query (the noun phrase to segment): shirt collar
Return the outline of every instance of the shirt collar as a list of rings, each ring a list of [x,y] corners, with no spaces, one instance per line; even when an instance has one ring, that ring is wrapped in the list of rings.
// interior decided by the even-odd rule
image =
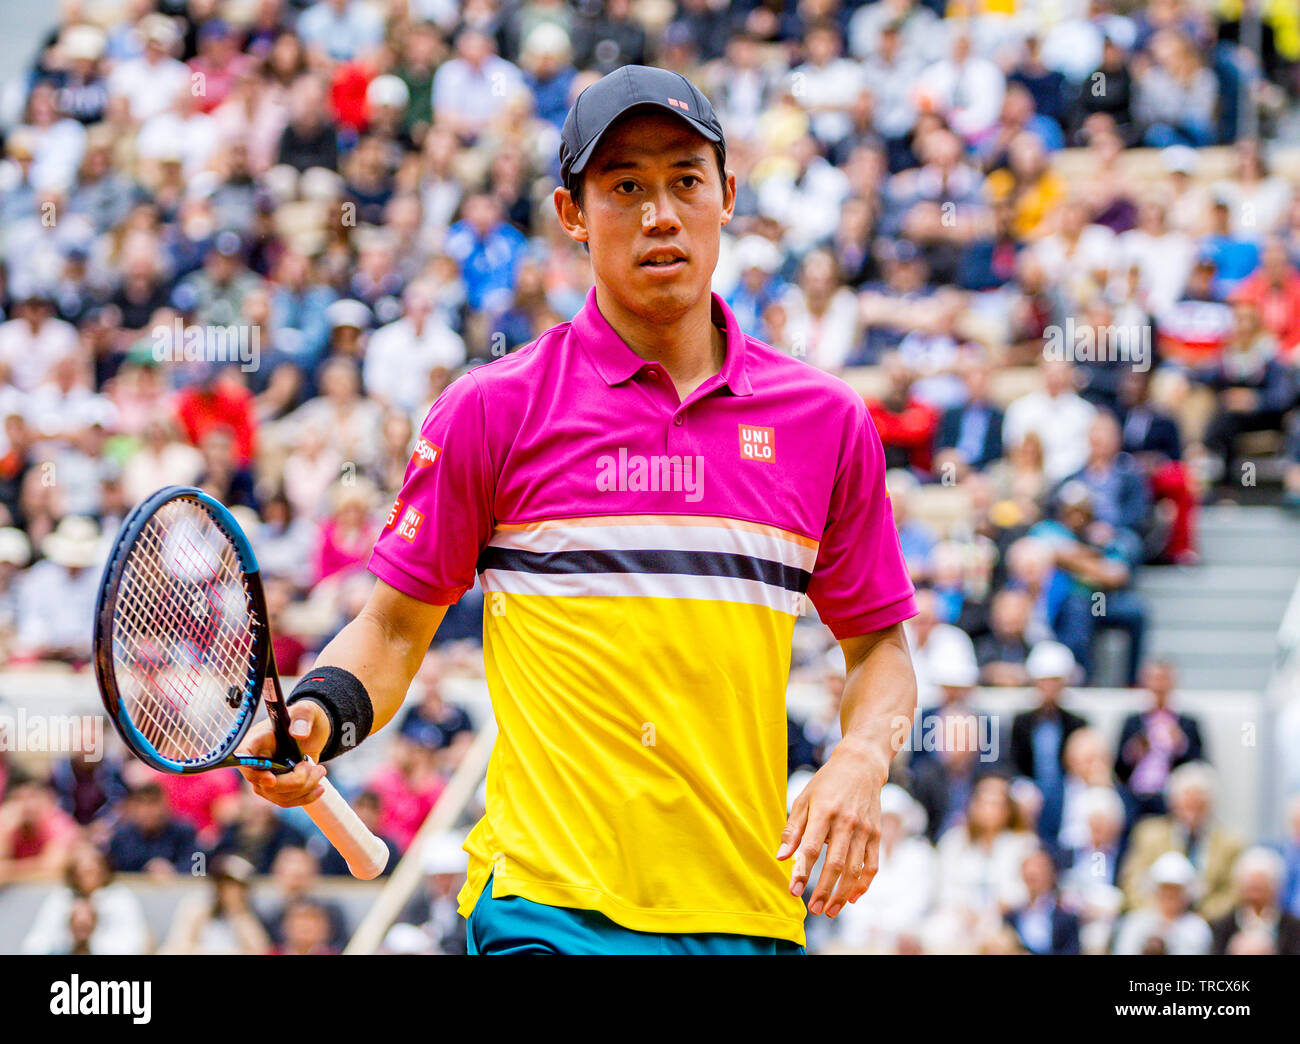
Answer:
[[[610,325],[599,309],[594,286],[589,292],[585,304],[571,322],[571,328],[577,335],[591,362],[607,385],[615,386],[628,380],[651,363],[632,351]],[[726,337],[726,353],[723,365],[718,376],[733,394],[747,396],[752,394],[752,387],[748,378],[746,364],[746,339],[733,312],[718,295],[712,294],[712,317],[715,323],[721,321]]]

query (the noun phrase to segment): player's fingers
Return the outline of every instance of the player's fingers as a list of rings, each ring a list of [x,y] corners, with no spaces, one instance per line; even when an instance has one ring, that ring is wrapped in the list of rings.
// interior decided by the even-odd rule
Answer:
[[[815,915],[823,912],[827,907],[832,890],[845,872],[848,860],[852,837],[856,824],[855,818],[849,814],[839,813],[831,819],[826,844],[826,856],[816,885],[809,901],[809,912]]]
[[[259,779],[253,782],[253,789],[261,797],[281,807],[291,807],[308,803],[317,798],[324,792],[321,783],[327,773],[324,766],[303,761],[290,772],[280,775],[259,772]]]
[[[809,802],[801,795],[796,800],[793,805],[785,827],[782,833],[780,846],[777,855],[778,860],[785,860],[794,852],[801,839],[807,820]]]
[[[869,865],[868,854],[869,830],[861,828],[853,831],[849,841],[845,867],[838,881],[834,883],[834,889],[826,904],[826,915],[833,918],[842,910],[843,906],[864,892],[874,873],[874,867]]]
[[[808,820],[802,834],[802,839],[794,853],[790,890],[793,895],[802,895],[825,841],[829,827],[829,819],[815,809],[809,809]]]
[[[253,726],[237,749],[239,755],[252,757],[271,758],[275,755],[276,744],[272,729],[269,722],[262,721]],[[240,767],[239,770],[250,783],[268,782],[273,774],[259,769]]]
[[[864,872],[860,877],[856,891],[850,898],[849,902],[855,902],[866,892],[878,871],[879,865],[879,853],[880,833],[878,825],[868,835],[864,858]]]
[[[331,727],[328,715],[320,705],[310,700],[301,700],[288,708],[290,724],[289,731],[304,756],[317,760],[329,740]]]

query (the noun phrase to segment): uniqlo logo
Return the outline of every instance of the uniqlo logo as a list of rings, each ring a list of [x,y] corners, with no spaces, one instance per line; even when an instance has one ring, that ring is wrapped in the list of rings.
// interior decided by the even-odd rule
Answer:
[[[744,424],[739,424],[739,438],[740,454],[743,459],[769,463],[774,462],[774,429],[770,427],[762,427]]]
[[[408,506],[402,516],[396,530],[397,535],[409,543],[413,542],[424,519],[424,515],[413,506]]]
[[[412,462],[418,468],[428,467],[435,463],[441,452],[440,447],[432,443],[426,438],[422,436],[417,441],[412,458]]]
[[[401,499],[397,498],[392,505],[388,514],[384,528],[389,530],[394,526],[401,511],[402,505]]]

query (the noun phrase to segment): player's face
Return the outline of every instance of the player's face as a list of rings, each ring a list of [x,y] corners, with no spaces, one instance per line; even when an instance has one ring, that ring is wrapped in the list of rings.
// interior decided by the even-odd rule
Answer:
[[[655,323],[672,322],[707,294],[718,257],[721,227],[730,220],[735,200],[734,175],[722,181],[712,145],[682,121],[666,114],[631,116],[609,130],[586,166],[581,210],[560,204],[561,217],[572,237],[588,244],[596,281],[627,310]]]

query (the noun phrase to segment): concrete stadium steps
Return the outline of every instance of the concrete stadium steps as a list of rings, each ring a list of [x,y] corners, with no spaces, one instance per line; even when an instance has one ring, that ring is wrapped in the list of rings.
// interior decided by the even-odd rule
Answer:
[[[1300,520],[1276,507],[1213,506],[1202,510],[1200,522],[1201,566],[1146,567],[1139,576],[1138,587],[1151,606],[1152,626],[1146,643],[1149,654],[1168,654],[1180,667],[1183,688],[1225,688],[1262,691],[1273,665],[1277,630],[1300,575]]]

